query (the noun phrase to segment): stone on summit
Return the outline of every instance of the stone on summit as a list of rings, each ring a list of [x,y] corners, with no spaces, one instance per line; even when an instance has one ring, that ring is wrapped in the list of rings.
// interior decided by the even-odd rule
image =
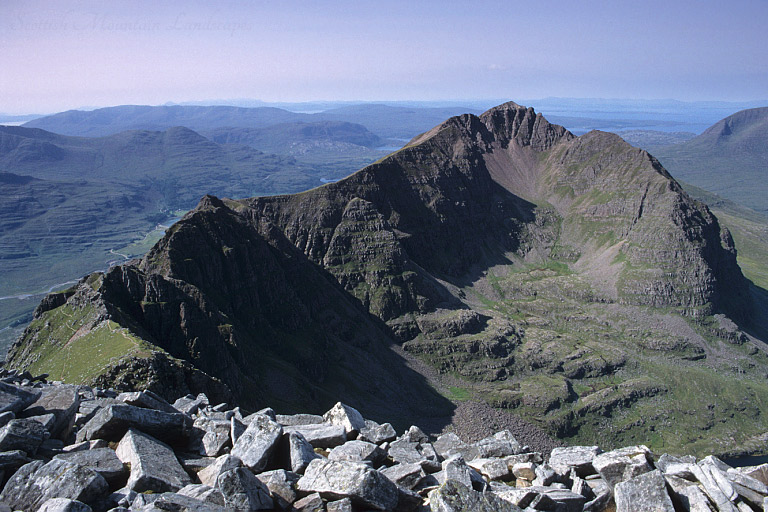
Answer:
[[[353,440],[332,449],[328,456],[328,460],[344,460],[356,462],[366,462],[371,464],[376,468],[387,458],[387,453],[378,446],[372,443],[357,440]]]
[[[4,427],[0,428],[0,452],[19,450],[26,452],[29,455],[34,455],[45,440],[49,438],[49,433],[41,423],[32,419],[14,419],[7,423]]]
[[[0,382],[0,413],[8,411],[18,413],[36,401],[40,394],[39,390],[18,387],[4,382]]]
[[[308,442],[300,432],[287,432],[288,439],[291,470],[296,473],[302,474],[311,461],[322,457],[314,452],[312,445]]]
[[[362,463],[345,461],[331,461],[324,459],[315,459],[310,464],[296,486],[299,491],[308,493],[317,492],[326,499],[341,499],[348,497],[359,506],[372,508],[378,510],[390,510],[397,506],[398,500],[398,491],[397,486],[381,473]]]
[[[314,424],[298,425],[285,427],[285,431],[290,433],[295,432],[301,433],[313,448],[332,448],[344,444],[347,440],[346,432],[344,427],[340,425],[335,425],[328,423],[323,423],[319,424]]]
[[[616,484],[615,489],[616,512],[645,512],[649,511],[664,512],[674,512],[675,510],[666,488],[665,480],[659,470],[654,470]]]
[[[99,448],[97,449],[85,450],[59,454],[54,457],[54,459],[62,460],[80,465],[91,469],[103,476],[108,483],[112,483],[120,480],[126,475],[127,471],[123,463],[117,456],[114,450],[110,448]]]
[[[266,485],[259,480],[252,472],[245,468],[238,468],[223,473],[219,476],[216,487],[220,490],[224,497],[226,507],[231,510],[271,510],[274,506],[269,490]]]
[[[73,500],[66,498],[52,498],[45,502],[37,512],[92,512],[92,508],[89,506],[79,501]]]
[[[379,424],[369,420],[365,420],[365,428],[362,429],[359,434],[358,439],[376,444],[380,444],[386,442],[394,440],[397,436],[396,431],[390,423]]]
[[[366,423],[361,414],[355,409],[338,401],[322,418],[329,423],[342,426],[347,436],[358,433],[366,428]]]
[[[566,475],[573,468],[579,476],[585,476],[596,473],[592,463],[595,457],[601,453],[600,449],[596,446],[570,446],[568,447],[554,447],[550,455],[549,464],[556,472],[562,475]]]
[[[225,454],[215,459],[213,463],[200,471],[197,475],[201,483],[215,488],[219,475],[225,472],[242,466],[241,462],[238,458],[228,454]]]
[[[75,421],[75,417],[80,405],[80,400],[77,387],[70,385],[61,385],[59,386],[50,386],[43,388],[40,397],[19,415],[23,417],[29,417],[48,414],[53,414],[54,418],[49,429],[52,437],[56,439],[63,439],[70,433]]]
[[[127,486],[139,493],[147,491],[157,492],[176,491],[192,482],[189,476],[183,469],[172,449],[167,445],[137,430],[130,429],[124,436],[118,445],[116,451],[117,457],[124,463],[129,463],[131,468]]]
[[[51,460],[50,462],[34,461],[20,468],[10,479],[6,484],[0,496],[0,502],[9,505],[14,510],[22,510],[29,511],[38,510],[44,503],[53,498],[67,498],[89,504],[107,496],[109,490],[109,486],[102,476],[90,469],[68,462],[60,460]]]
[[[145,391],[131,392],[127,392],[121,393],[117,396],[116,400],[120,401],[133,406],[157,410],[173,414],[180,412],[160,396],[150,391],[146,390]]]
[[[258,473],[265,469],[269,461],[270,457],[282,435],[283,431],[282,427],[268,417],[263,415],[257,415],[251,421],[247,428],[237,440],[234,445],[231,451],[231,455],[239,458],[245,466]]]
[[[95,416],[84,425],[77,435],[77,442],[94,439],[104,439],[110,441],[119,441],[131,427],[170,444],[176,444],[182,442],[188,438],[191,432],[193,421],[189,416],[181,413],[170,413],[128,405],[110,405],[97,412]]]
[[[490,493],[486,494],[477,491],[457,481],[449,480],[438,488],[433,490],[429,494],[431,512],[521,512],[520,508],[507,501],[501,499]]]

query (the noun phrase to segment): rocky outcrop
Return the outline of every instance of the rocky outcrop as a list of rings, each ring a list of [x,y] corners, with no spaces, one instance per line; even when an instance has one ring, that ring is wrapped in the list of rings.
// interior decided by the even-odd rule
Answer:
[[[240,409],[223,404],[212,404],[202,395],[197,408],[175,413],[201,428],[216,432],[215,421],[234,420],[248,425],[246,431],[228,441],[220,457],[205,456],[203,446],[185,444],[188,439],[180,432],[173,432],[168,445],[155,439],[152,423],[137,423],[129,417],[115,416],[125,433],[119,443],[106,444],[114,437],[105,430],[93,431],[91,442],[70,444],[84,426],[80,420],[66,439],[48,443],[36,453],[0,452],[6,474],[0,497],[0,509],[63,511],[181,510],[192,511],[247,510],[343,511],[370,510],[407,512],[520,511],[608,512],[660,510],[673,512],[761,510],[768,497],[768,466],[734,468],[712,455],[701,459],[655,454],[642,444],[604,452],[597,446],[558,447],[549,454],[534,452],[505,430],[476,442],[466,442],[451,432],[432,439],[414,425],[394,439],[372,443],[360,439],[363,430],[349,429],[349,438],[336,447],[320,441],[307,465],[293,465],[291,440],[300,435],[286,430],[298,421],[338,422],[349,426],[371,424],[356,409],[339,402],[324,417],[309,415],[277,415],[270,409],[244,416]],[[106,400],[119,396],[112,391],[80,386],[75,389],[81,402],[78,414],[111,407]],[[135,394],[125,397],[149,414],[167,411],[174,407],[160,398],[141,400]],[[67,386],[40,381],[32,388],[46,395],[68,392]],[[38,436],[31,428],[17,437],[28,439],[24,446],[35,446]],[[56,433],[54,422],[47,428],[33,419],[50,437]],[[52,401],[50,411],[43,409],[37,419],[58,410]],[[21,389],[10,377],[7,390]]]

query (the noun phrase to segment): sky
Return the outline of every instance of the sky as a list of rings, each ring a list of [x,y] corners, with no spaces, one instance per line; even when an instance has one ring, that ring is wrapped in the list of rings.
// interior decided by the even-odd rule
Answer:
[[[243,98],[273,101],[465,100],[568,97],[743,101],[768,99],[768,0],[606,1],[576,0],[436,1],[266,1],[38,1],[0,0],[0,112],[8,114],[49,113],[73,108]]]

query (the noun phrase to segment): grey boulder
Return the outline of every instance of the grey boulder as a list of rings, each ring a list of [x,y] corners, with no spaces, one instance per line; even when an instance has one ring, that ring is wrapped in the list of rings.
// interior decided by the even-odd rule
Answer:
[[[69,435],[74,424],[76,414],[80,405],[80,399],[77,387],[72,385],[60,385],[42,388],[41,396],[32,404],[22,412],[21,416],[28,417],[52,414],[53,418],[48,429],[54,439],[63,439]]]
[[[325,503],[319,493],[313,493],[293,503],[292,512],[326,512]]]
[[[353,512],[353,504],[349,498],[343,498],[345,499],[328,502],[326,505],[326,512]]]
[[[593,459],[600,454],[601,450],[596,446],[572,446],[568,447],[553,447],[548,464],[558,473],[562,475],[567,475],[572,468],[578,476],[583,477],[595,473],[595,469],[592,464]]]
[[[443,485],[429,492],[430,511],[436,512],[520,512],[520,508],[507,501],[500,499],[492,493],[480,493],[461,483],[449,479]]]
[[[474,488],[479,491],[485,489],[485,481],[479,473],[468,465],[460,455],[455,455],[450,458],[442,462],[442,482],[455,481],[460,483],[470,488]]]
[[[276,415],[276,422],[284,426],[289,426],[313,424],[319,424],[324,422],[323,416],[312,414],[295,414],[293,415]]]
[[[0,382],[0,413],[10,411],[16,413],[21,411],[36,401],[36,399],[40,396],[41,392],[35,389],[23,388],[2,382]]]
[[[194,422],[189,448],[194,452],[204,456],[215,457],[223,453],[224,448],[231,444],[231,420],[214,419],[203,417],[198,417]]]
[[[157,495],[139,495],[144,503],[139,503],[138,497],[129,510],[138,510],[142,512],[231,512],[231,509],[176,493],[165,493]]]
[[[315,424],[299,425],[285,427],[285,431],[289,433],[296,432],[301,433],[313,448],[332,448],[344,444],[347,440],[346,432],[344,427],[340,425],[335,425],[328,423]]]
[[[410,463],[412,464],[399,464],[386,468],[381,469],[380,472],[393,482],[399,486],[410,490],[415,489],[426,476],[426,474],[420,464]]]
[[[366,462],[371,463],[374,467],[378,467],[387,457],[387,453],[375,444],[368,442],[357,440],[351,440],[340,446],[333,448],[328,455],[328,460],[344,460],[358,462]]]
[[[167,445],[139,431],[130,429],[117,446],[116,455],[122,462],[130,464],[131,468],[127,486],[139,493],[147,491],[157,492],[176,491],[191,483],[191,479],[181,466],[172,449]]]
[[[255,476],[259,480],[267,487],[275,503],[282,509],[289,509],[291,505],[297,500],[296,485],[300,477],[297,473],[280,469],[261,473]]]
[[[168,402],[158,395],[148,390],[143,391],[133,392],[127,392],[121,393],[117,396],[116,400],[120,401],[126,404],[144,408],[153,409],[168,413],[177,413],[181,412],[168,403]]]
[[[141,431],[159,440],[174,444],[182,443],[187,440],[191,432],[193,420],[188,416],[180,413],[170,413],[127,405],[114,404],[101,409],[89,420],[77,434],[77,442],[94,439],[104,439],[110,441],[119,441],[130,428]]]
[[[311,462],[297,484],[297,489],[302,492],[311,493],[316,492],[328,499],[342,499],[347,497],[360,506],[367,507],[378,510],[390,510],[397,506],[398,500],[398,491],[397,486],[381,473],[362,463],[343,461],[332,461],[324,459],[316,459]]]
[[[53,460],[47,463],[40,461],[31,462],[18,470],[7,483],[0,496],[0,502],[8,505],[15,510],[36,510],[49,500],[53,498],[65,498],[89,504],[107,496],[110,487],[102,476],[90,469],[69,462],[58,460]]]
[[[531,490],[539,493],[539,497],[530,504],[536,509],[537,503],[540,508],[543,501],[554,503],[554,509],[560,512],[581,512],[587,500],[583,495],[575,493],[567,489],[562,489],[547,487],[532,487]],[[546,510],[544,507],[540,509]]]
[[[91,469],[103,476],[108,483],[114,483],[119,481],[126,476],[127,470],[122,462],[117,456],[114,450],[107,448],[100,448],[91,450],[85,450],[60,454],[55,456],[54,459],[62,460],[80,465]]]
[[[365,427],[359,432],[358,439],[376,444],[380,444],[384,442],[388,442],[396,439],[397,435],[395,430],[390,423],[379,424],[369,420],[365,420]]]
[[[326,422],[343,427],[347,436],[358,433],[366,427],[365,421],[360,413],[355,409],[338,401],[328,412],[325,413],[323,417]]]
[[[509,479],[511,475],[510,468],[504,460],[499,458],[477,458],[467,464],[477,471],[490,481],[495,480],[505,480]]]
[[[79,501],[73,500],[66,498],[52,498],[45,502],[37,512],[92,512],[92,508],[89,506]]]
[[[597,456],[593,459],[592,464],[595,469],[612,489],[618,483],[648,472],[652,470],[646,458],[650,452],[647,447],[641,445],[623,448],[604,453]]]
[[[312,446],[300,432],[290,432],[287,434],[288,438],[290,463],[292,472],[302,474],[311,461],[315,459],[321,458],[321,456],[315,453]]]
[[[470,460],[477,458],[503,457],[522,453],[522,447],[511,432],[504,430],[497,433],[489,437],[470,445],[470,457],[464,457]]]
[[[213,487],[201,484],[189,484],[178,491],[177,494],[195,499],[203,502],[220,506],[225,506],[224,498],[220,490]]]
[[[453,455],[459,454],[463,456],[469,455],[469,445],[458,437],[455,433],[449,432],[439,436],[433,444],[433,446],[436,451],[442,458],[446,459]]]
[[[196,413],[201,408],[209,405],[209,401],[206,395],[201,393],[196,397],[189,395],[180,398],[175,401],[173,405],[173,408],[185,414],[191,415]]]
[[[428,438],[418,428],[412,427],[394,442],[390,443],[388,450],[388,454],[396,463],[419,463],[433,471],[439,470],[439,456],[431,443],[429,443]]]
[[[492,481],[491,486],[494,495],[501,499],[518,507],[523,508],[528,507],[539,495],[539,493],[530,487],[526,488],[519,488],[497,483]]]
[[[226,508],[232,510],[269,510],[273,508],[274,504],[268,488],[246,468],[238,468],[223,473],[218,477],[217,487],[221,492],[224,498]]]
[[[32,419],[15,419],[8,422],[4,427],[0,428],[0,452],[19,450],[23,451],[29,455],[34,455],[45,440],[49,438],[50,434],[42,424]]]
[[[617,512],[644,512],[648,511],[669,512],[674,512],[674,506],[667,491],[664,478],[659,470],[653,470],[617,484],[614,489]]]
[[[282,427],[265,415],[257,415],[252,419],[247,428],[237,440],[234,445],[231,451],[231,455],[239,458],[245,466],[257,473],[265,469],[269,461],[270,457],[283,433]]]
[[[14,471],[18,468],[30,462],[30,459],[27,457],[25,452],[18,450],[12,450],[14,451],[0,452],[0,471],[10,470]]]
[[[202,484],[215,487],[218,479],[219,475],[227,471],[238,468],[242,466],[241,460],[228,454],[225,454],[215,459],[214,462],[197,473],[199,479]]]

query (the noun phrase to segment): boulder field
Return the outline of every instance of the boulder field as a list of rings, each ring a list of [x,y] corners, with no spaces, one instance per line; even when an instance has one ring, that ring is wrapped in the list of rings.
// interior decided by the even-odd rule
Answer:
[[[0,370],[0,511],[202,511],[247,510],[354,512],[359,511],[421,511],[444,512],[475,511],[759,511],[768,509],[768,465],[734,468],[715,457],[657,455],[641,444],[604,452],[597,446],[556,447],[549,453],[534,452],[506,430],[471,444],[450,431],[432,439],[416,425],[399,434],[390,424],[368,421],[355,409],[339,402],[323,415],[305,414],[282,415],[269,408],[249,414],[226,403],[213,404],[204,394],[183,396],[172,404],[150,391],[122,392],[45,381],[46,377]]]

